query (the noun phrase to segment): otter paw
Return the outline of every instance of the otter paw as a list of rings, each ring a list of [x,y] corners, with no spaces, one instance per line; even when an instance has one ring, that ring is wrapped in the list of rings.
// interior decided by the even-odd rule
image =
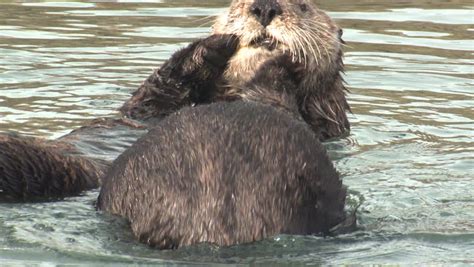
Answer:
[[[282,55],[277,57],[269,62],[268,61],[269,67],[279,68],[284,69],[293,81],[297,84],[302,80],[305,71],[305,67],[304,64],[296,60],[293,60],[292,56],[288,54],[284,54]]]
[[[252,81],[254,83],[262,84],[266,82],[271,81],[278,84],[286,84],[289,82],[295,86],[298,86],[302,79],[305,71],[304,66],[302,63],[293,60],[291,56],[287,54],[284,54],[268,60],[260,67]]]
[[[229,34],[215,34],[217,35],[212,35],[202,40],[200,45],[202,49],[202,56],[204,61],[219,68],[223,68],[227,65],[227,61],[233,56],[236,51],[239,44],[239,40],[237,36]]]

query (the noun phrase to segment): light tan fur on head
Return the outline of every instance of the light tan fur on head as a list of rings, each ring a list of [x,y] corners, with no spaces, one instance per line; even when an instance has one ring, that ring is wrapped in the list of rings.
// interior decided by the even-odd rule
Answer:
[[[240,48],[236,54],[231,60],[225,75],[227,80],[237,85],[250,80],[263,62],[285,52],[290,54],[294,60],[303,63],[306,70],[301,87],[308,89],[317,89],[312,87],[318,87],[318,81],[321,75],[332,75],[334,71],[340,71],[338,59],[342,56],[341,51],[342,42],[340,38],[340,28],[323,11],[319,10],[313,2],[308,0],[277,0],[282,9],[282,14],[275,17],[267,27],[262,26],[255,16],[249,10],[255,0],[234,0],[228,12],[218,18],[213,27],[213,32],[217,34],[236,34],[240,39]],[[260,38],[268,38],[274,45],[276,49],[269,49],[253,44]]]

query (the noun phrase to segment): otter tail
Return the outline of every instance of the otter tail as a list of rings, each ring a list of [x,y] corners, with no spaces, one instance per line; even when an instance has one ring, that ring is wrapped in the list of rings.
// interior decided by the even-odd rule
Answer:
[[[79,156],[74,156],[74,147],[67,143],[59,141],[52,141],[36,138],[26,137],[10,134],[0,134],[0,202],[19,202],[50,201],[80,194],[81,192],[99,187],[101,183],[101,178],[108,167],[108,163]]]

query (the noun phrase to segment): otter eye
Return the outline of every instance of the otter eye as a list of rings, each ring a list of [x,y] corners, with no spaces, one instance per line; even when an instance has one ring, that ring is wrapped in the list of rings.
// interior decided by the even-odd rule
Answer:
[[[306,4],[299,4],[299,6],[302,12],[304,12],[308,11],[308,5]]]

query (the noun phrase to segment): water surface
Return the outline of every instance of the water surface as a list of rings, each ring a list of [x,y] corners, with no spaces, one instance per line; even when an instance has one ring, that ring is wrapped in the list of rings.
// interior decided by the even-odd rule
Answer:
[[[124,223],[104,216],[94,210],[93,203],[99,192],[90,192],[83,196],[54,203],[34,204],[0,204],[0,263],[25,265],[42,263],[59,264],[85,263],[99,265],[174,263],[201,264],[209,263],[326,264],[372,263],[419,264],[474,264],[474,56],[474,14],[472,2],[467,0],[437,1],[422,0],[412,1],[348,1],[320,0],[319,4],[344,28],[344,38],[348,43],[345,60],[347,67],[346,78],[351,91],[349,99],[354,114],[350,116],[352,131],[351,136],[326,144],[351,192],[350,203],[362,203],[359,212],[361,231],[333,238],[283,236],[253,244],[220,249],[203,245],[174,251],[157,251],[135,242]],[[224,10],[229,1],[202,1],[176,0],[149,1],[126,0],[122,1],[54,2],[4,1],[0,2],[0,132],[12,131],[52,139],[63,135],[97,117],[117,116],[116,109],[143,80],[178,48],[208,33],[212,18]]]

